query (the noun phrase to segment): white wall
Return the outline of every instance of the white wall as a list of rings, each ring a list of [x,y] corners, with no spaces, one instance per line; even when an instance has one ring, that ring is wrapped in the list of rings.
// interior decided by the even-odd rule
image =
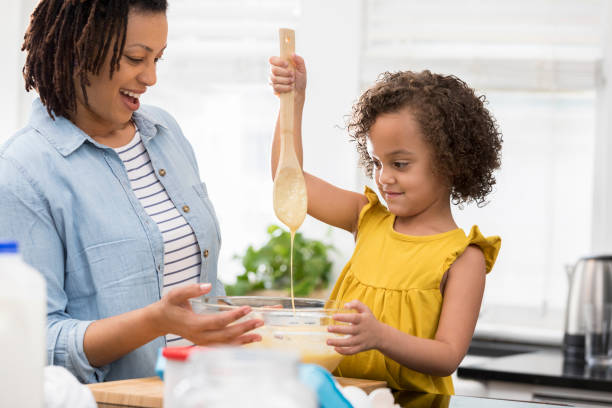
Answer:
[[[356,175],[357,157],[353,143],[349,143],[348,133],[345,128],[346,115],[350,113],[352,104],[359,96],[359,86],[363,9],[362,0],[308,0],[302,2],[301,28],[296,34],[296,52],[304,56],[307,65],[308,75],[307,96],[304,112],[303,134],[304,156],[304,170],[309,172],[339,187],[351,190],[360,190]],[[343,230],[333,229],[331,235],[334,244],[340,251],[335,257],[334,274],[338,274],[351,255],[354,247],[354,241],[351,234]],[[317,236],[330,229],[327,225],[308,217],[303,228],[305,233]]]
[[[21,73],[25,56],[20,50],[25,30],[29,21],[28,16],[34,8],[36,1],[32,0],[24,0],[18,1],[12,0],[3,2],[4,9],[0,16],[0,53],[3,57],[3,62],[0,66],[0,143],[7,139],[12,133],[24,125],[27,119],[29,107],[33,96],[28,95],[24,89],[24,83]]]
[[[594,170],[593,201],[592,235],[591,248],[594,253],[612,253],[612,119],[612,5],[606,1],[605,8],[605,30],[603,34],[603,51],[604,55],[601,69],[600,86],[598,93],[596,145],[593,172]]]
[[[158,104],[175,116],[192,144],[198,158],[202,178],[206,183],[220,221],[223,239],[220,261],[220,277],[230,283],[242,270],[241,264],[232,257],[243,252],[249,244],[259,247],[265,242],[266,225],[279,222],[274,215],[272,204],[272,184],[269,166],[269,149],[279,104],[266,82],[269,72],[268,57],[279,53],[278,27],[288,27],[296,29],[296,52],[305,57],[308,69],[308,86],[304,120],[304,152],[306,170],[343,188],[356,189],[356,155],[344,128],[344,120],[359,92],[359,62],[361,46],[362,18],[362,0],[308,1],[268,1],[248,2],[237,8],[233,2],[174,0],[170,4],[168,49],[158,68],[158,84],[143,97],[143,103]],[[331,241],[340,251],[335,254],[334,274],[338,274],[352,253],[353,239],[349,233],[331,228],[309,217],[300,230],[306,237]]]

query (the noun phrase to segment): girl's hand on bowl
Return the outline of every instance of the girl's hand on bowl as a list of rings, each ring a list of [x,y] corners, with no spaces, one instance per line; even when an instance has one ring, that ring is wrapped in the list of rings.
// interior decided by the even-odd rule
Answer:
[[[346,304],[345,309],[354,309],[357,313],[335,314],[332,319],[349,324],[345,325],[334,325],[328,327],[328,331],[332,333],[348,335],[347,337],[327,339],[327,344],[334,347],[337,352],[344,355],[351,355],[363,351],[379,348],[381,334],[385,325],[376,319],[368,307],[359,301],[355,300]]]
[[[263,325],[263,321],[259,319],[249,319],[242,322],[234,323],[251,312],[251,308],[247,306],[224,312],[214,314],[200,315],[193,312],[189,299],[197,297],[207,293],[211,290],[211,284],[192,284],[176,288],[167,293],[162,299],[154,304],[155,310],[155,323],[164,335],[170,333],[178,335],[198,345],[230,344],[235,345],[245,344],[261,340],[261,336],[257,334],[248,332]]]

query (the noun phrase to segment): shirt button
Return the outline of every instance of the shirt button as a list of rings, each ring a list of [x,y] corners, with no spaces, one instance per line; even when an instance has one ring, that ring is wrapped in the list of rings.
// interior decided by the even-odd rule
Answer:
[[[203,255],[206,259],[208,257],[209,253],[208,249],[206,249],[203,251]]]
[[[162,168],[162,169],[159,170],[158,174],[163,177],[166,175],[166,170]]]
[[[188,213],[190,210],[189,206],[185,205],[182,208],[182,210],[186,213]]]
[[[157,265],[157,270],[160,271],[161,271],[161,265]]]

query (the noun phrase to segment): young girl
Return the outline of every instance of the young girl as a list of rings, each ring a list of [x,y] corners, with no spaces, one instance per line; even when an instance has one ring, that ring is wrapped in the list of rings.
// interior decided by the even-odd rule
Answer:
[[[353,108],[353,117],[348,126],[368,176],[373,176],[385,207],[374,191],[366,187],[364,195],[344,190],[304,172],[308,194],[308,214],[328,224],[354,233],[356,244],[355,250],[332,291],[331,298],[342,302],[358,313],[335,315],[336,320],[352,324],[330,327],[329,331],[349,335],[328,341],[340,353],[346,355],[337,370],[337,375],[387,381],[393,389],[422,391],[441,394],[453,394],[451,377],[467,351],[478,316],[485,284],[485,275],[492,269],[501,244],[500,237],[484,237],[475,225],[467,235],[453,220],[450,204],[474,202],[483,205],[495,182],[493,173],[500,165],[501,135],[492,116],[484,106],[485,98],[476,96],[473,90],[455,76],[407,72],[383,73],[376,84],[363,94]],[[293,56],[293,67],[277,57],[271,57],[271,84],[276,94],[296,90],[295,142],[298,158],[302,158],[301,133],[301,115],[305,97],[306,71],[302,57]],[[279,127],[277,123],[272,150],[272,174],[275,175],[279,152]]]

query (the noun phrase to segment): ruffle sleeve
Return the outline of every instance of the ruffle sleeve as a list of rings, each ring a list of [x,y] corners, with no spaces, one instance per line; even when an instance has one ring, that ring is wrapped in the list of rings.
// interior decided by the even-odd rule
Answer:
[[[365,194],[368,200],[368,204],[365,205],[362,209],[360,215],[360,219],[362,218],[364,214],[374,207],[375,207],[380,204],[379,198],[378,197],[376,193],[370,187],[366,186],[365,186],[364,190],[364,194]]]
[[[450,254],[443,265],[442,271],[447,271],[455,261],[465,250],[470,245],[476,245],[481,249],[484,255],[487,275],[491,271],[494,265],[501,247],[501,238],[498,236],[485,237],[475,224],[472,228],[463,245],[462,245]]]
[[[359,216],[358,225],[358,231],[361,230],[362,225],[366,217],[377,214],[383,215],[387,212],[385,207],[380,202],[378,197],[376,193],[369,187],[365,185],[364,193],[369,202],[362,208]]]

